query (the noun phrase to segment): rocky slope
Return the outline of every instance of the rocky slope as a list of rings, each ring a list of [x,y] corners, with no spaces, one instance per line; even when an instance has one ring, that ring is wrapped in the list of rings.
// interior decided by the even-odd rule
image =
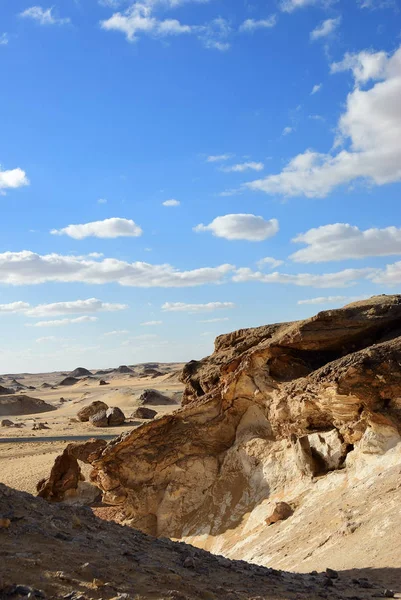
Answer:
[[[231,561],[181,543],[155,539],[132,529],[97,519],[89,509],[76,509],[63,504],[51,504],[0,484],[0,600],[35,599],[71,600],[151,600],[316,600],[323,598],[338,600],[345,598],[367,600],[392,594],[381,585],[371,584],[361,572],[351,578],[330,570],[321,574],[297,575],[247,564],[241,561]]]
[[[198,362],[193,361],[184,368],[183,376],[186,386],[183,409],[143,426],[109,443],[92,462],[92,480],[103,492],[104,503],[113,505],[113,518],[154,535],[184,539],[215,552],[264,564],[284,563],[287,568],[302,570],[311,565],[311,555],[319,563],[321,558],[337,560],[342,569],[358,566],[375,566],[375,555],[388,556],[386,566],[401,567],[400,559],[395,551],[391,559],[385,547],[401,543],[397,513],[401,497],[401,489],[397,482],[400,467],[401,391],[401,295],[376,297],[349,305],[342,309],[322,312],[308,320],[239,331],[217,338],[214,354]],[[277,502],[287,502],[293,514],[288,519],[269,526]],[[351,553],[354,541],[364,531],[365,551]],[[363,506],[366,497],[372,498],[373,506]],[[383,529],[387,536],[376,535]]]

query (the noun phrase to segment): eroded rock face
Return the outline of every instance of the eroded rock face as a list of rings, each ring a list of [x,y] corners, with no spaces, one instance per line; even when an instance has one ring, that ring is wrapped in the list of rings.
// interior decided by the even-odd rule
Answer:
[[[235,528],[245,517],[272,498],[289,501],[304,491],[307,482],[330,471],[345,467],[349,453],[354,449],[366,454],[386,452],[400,440],[401,410],[401,296],[380,296],[336,310],[322,312],[308,320],[243,330],[217,338],[214,355],[197,362],[192,361],[185,367],[182,377],[186,384],[183,409],[138,428],[107,445],[99,457],[93,461],[92,479],[103,491],[104,501],[118,507],[120,520],[154,534],[179,538],[194,536],[216,536]]]

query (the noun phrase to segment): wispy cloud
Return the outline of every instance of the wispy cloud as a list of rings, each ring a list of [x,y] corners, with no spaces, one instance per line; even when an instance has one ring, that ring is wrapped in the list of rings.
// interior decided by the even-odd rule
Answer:
[[[221,162],[229,160],[235,155],[227,153],[226,154],[216,155],[211,155],[207,157],[206,161],[209,162]]]
[[[167,200],[162,203],[164,207],[176,207],[180,206],[180,201],[179,201],[175,199],[169,199],[171,200]]]
[[[45,9],[39,6],[34,6],[27,9],[20,13],[20,17],[27,18],[31,19],[37,22],[41,25],[60,25],[67,24],[71,22],[70,18],[62,18],[56,17],[53,13],[53,7]]]
[[[263,217],[250,214],[229,214],[215,218],[209,225],[200,224],[193,228],[195,232],[211,232],[214,236],[230,240],[245,240],[255,242],[263,241],[275,235],[279,229],[279,225],[276,219],[265,220]]]
[[[111,218],[101,221],[97,221],[84,224],[74,224],[58,230],[56,229],[51,230],[51,235],[66,235],[75,239],[81,240],[88,237],[94,237],[108,239],[122,237],[138,237],[142,235],[143,231],[134,221],[122,218]]]
[[[311,94],[312,95],[313,95],[320,91],[322,87],[322,86],[321,82],[320,84],[315,84],[312,89]]]
[[[277,24],[277,19],[276,15],[272,15],[265,19],[256,20],[254,19],[248,19],[243,22],[239,28],[240,32],[252,33],[256,31],[256,30],[273,28]]]
[[[168,312],[185,312],[189,313],[210,312],[217,310],[223,310],[236,308],[234,302],[211,302],[203,304],[195,304],[180,302],[167,302],[162,306],[162,310]]]
[[[9,38],[7,33],[3,33],[1,34],[0,35],[0,45],[7,45],[9,42]]]
[[[249,162],[240,163],[233,165],[220,167],[220,170],[227,173],[232,172],[236,172],[241,173],[249,170],[260,171],[264,169],[264,164],[261,162],[257,162],[251,161]]]
[[[332,34],[339,26],[341,22],[341,16],[339,17],[325,20],[313,30],[310,34],[310,39],[313,41],[326,37]]]
[[[63,326],[71,324],[79,324],[92,322],[96,322],[98,319],[97,317],[89,316],[81,316],[83,317],[72,318],[74,319],[67,318],[58,320],[54,320],[40,321],[33,324],[27,324],[27,326],[34,327],[56,327]]]

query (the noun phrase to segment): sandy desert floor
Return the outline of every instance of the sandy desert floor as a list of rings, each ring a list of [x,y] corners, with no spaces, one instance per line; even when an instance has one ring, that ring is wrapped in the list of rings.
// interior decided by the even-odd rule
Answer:
[[[35,494],[37,481],[48,475],[55,458],[61,453],[68,442],[78,438],[103,437],[110,439],[141,425],[145,420],[130,418],[130,416],[140,404],[139,397],[145,389],[155,389],[172,398],[171,405],[148,405],[160,415],[172,412],[178,408],[183,386],[174,374],[180,370],[181,365],[169,365],[167,374],[155,378],[139,376],[135,374],[106,374],[94,379],[84,378],[74,385],[70,386],[55,385],[63,379],[66,374],[56,373],[14,376],[25,386],[34,386],[35,390],[25,389],[18,393],[43,400],[57,409],[37,414],[1,415],[1,420],[9,419],[16,424],[24,424],[20,428],[0,427],[0,481],[8,486]],[[126,416],[126,424],[118,427],[97,428],[88,423],[79,422],[76,418],[77,412],[95,400],[101,400],[111,407],[119,406]],[[46,425],[49,429],[33,430],[33,426],[41,423]],[[99,379],[107,381],[109,385],[99,386]],[[42,388],[43,383],[50,384],[51,388]],[[2,385],[7,387],[7,378]]]

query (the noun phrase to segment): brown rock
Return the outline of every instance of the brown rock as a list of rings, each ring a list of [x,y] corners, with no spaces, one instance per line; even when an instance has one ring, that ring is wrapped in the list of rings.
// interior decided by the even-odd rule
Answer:
[[[144,407],[140,407],[136,409],[136,410],[131,416],[132,418],[147,419],[152,419],[157,415],[157,411]]]
[[[102,386],[109,385],[109,382],[105,382],[107,381],[101,379],[99,382],[99,385]]]
[[[266,525],[271,525],[279,521],[285,520],[292,516],[294,512],[290,505],[285,502],[277,502],[274,510],[270,517],[265,520]]]
[[[78,419],[82,422],[86,422],[90,420],[90,417],[102,410],[107,411],[108,405],[101,401],[94,401],[89,405],[81,409],[77,414]]]
[[[116,407],[110,407],[106,412],[106,416],[108,421],[108,425],[111,426],[118,426],[124,424],[125,420],[125,416],[123,412],[120,408]]]
[[[107,410],[101,410],[93,414],[89,417],[89,422],[96,427],[107,427],[109,423],[108,422]]]

